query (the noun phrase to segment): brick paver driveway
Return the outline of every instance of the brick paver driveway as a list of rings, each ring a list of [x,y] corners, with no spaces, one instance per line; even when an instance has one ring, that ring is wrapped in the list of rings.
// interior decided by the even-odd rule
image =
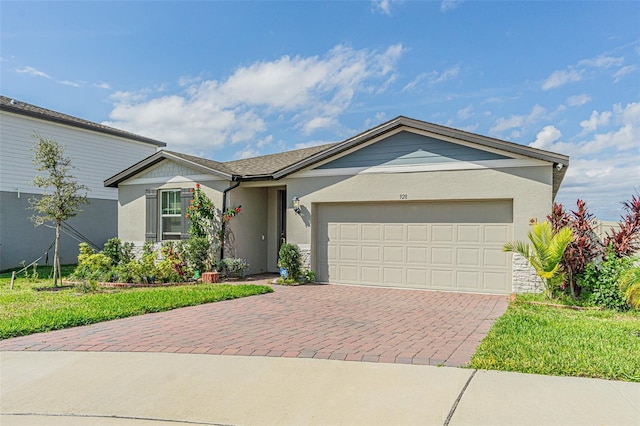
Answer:
[[[122,319],[91,325],[21,337],[0,341],[0,351],[26,350],[37,351],[118,351],[196,353],[314,358],[341,360],[459,366],[467,363],[481,340],[497,318],[505,312],[509,297],[502,296],[327,285],[308,285],[295,287],[274,286],[274,293]]]

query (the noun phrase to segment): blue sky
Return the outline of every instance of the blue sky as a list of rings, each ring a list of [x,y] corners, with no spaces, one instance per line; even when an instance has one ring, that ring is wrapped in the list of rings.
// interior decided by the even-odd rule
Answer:
[[[403,115],[572,156],[571,164],[557,200],[572,208],[580,197],[600,219],[617,219],[622,212],[620,204],[640,188],[640,2],[496,2],[447,0],[443,1],[257,2],[0,2],[0,86],[2,95],[165,141],[170,149],[223,161],[342,140],[399,115]]]

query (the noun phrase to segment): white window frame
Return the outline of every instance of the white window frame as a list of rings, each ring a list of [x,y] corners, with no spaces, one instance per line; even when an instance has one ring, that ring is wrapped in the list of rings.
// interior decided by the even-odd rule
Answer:
[[[177,236],[177,238],[165,239],[165,233],[163,229],[163,218],[170,217],[180,217],[182,223],[181,198],[181,189],[168,189],[166,190],[160,190],[160,201],[159,212],[160,218],[159,222],[160,234],[160,241],[172,241],[179,240],[181,235],[181,231],[175,232],[167,232],[166,235]],[[172,193],[176,194],[179,213],[164,213],[164,194]],[[168,200],[169,202],[172,200]]]

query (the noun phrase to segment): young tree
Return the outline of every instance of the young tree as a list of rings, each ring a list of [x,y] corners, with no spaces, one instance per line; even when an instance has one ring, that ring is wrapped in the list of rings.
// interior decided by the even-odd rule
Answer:
[[[58,279],[61,278],[59,252],[60,229],[61,223],[76,215],[80,210],[80,206],[88,202],[86,195],[88,189],[85,185],[78,184],[74,176],[70,174],[70,170],[74,168],[71,164],[71,159],[64,156],[64,147],[53,141],[37,135],[33,135],[36,140],[32,149],[34,153],[33,163],[37,166],[38,171],[45,172],[44,176],[39,175],[35,177],[32,183],[36,186],[44,189],[42,196],[29,198],[31,208],[39,213],[31,217],[36,227],[50,221],[55,225],[55,243],[53,269],[54,286],[58,285]]]

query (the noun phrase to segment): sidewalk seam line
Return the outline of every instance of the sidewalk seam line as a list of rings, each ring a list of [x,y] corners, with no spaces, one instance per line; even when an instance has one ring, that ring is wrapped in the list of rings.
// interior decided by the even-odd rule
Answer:
[[[132,416],[110,415],[88,414],[72,414],[50,413],[24,413],[20,412],[16,413],[10,412],[0,412],[0,415],[9,416],[28,416],[51,417],[68,417],[91,418],[103,418],[124,419],[148,421],[158,421],[174,423],[192,424],[214,426],[229,426],[231,425],[198,421],[168,419]]]
[[[458,405],[464,394],[468,386],[475,375],[477,371],[478,370],[474,370],[473,372],[467,380],[453,404],[448,415],[443,424],[443,426],[448,426],[456,410]]]

